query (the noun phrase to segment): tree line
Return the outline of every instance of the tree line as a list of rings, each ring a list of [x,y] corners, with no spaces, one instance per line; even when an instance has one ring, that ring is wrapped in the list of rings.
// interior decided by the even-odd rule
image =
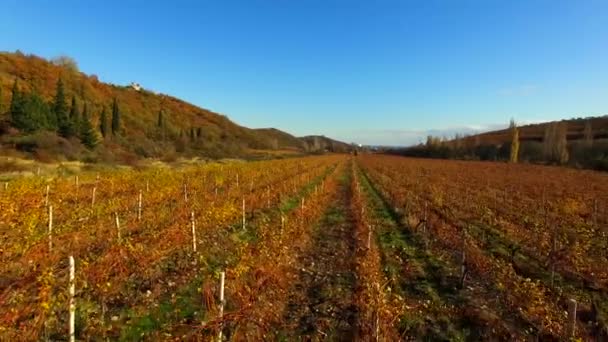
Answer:
[[[13,84],[11,98],[8,110],[11,126],[25,133],[32,133],[43,130],[52,131],[67,139],[76,138],[80,140],[83,145],[90,149],[94,149],[100,141],[100,135],[104,138],[110,135],[119,135],[121,130],[121,115],[118,102],[115,98],[111,106],[111,121],[108,125],[106,108],[104,104],[97,126],[93,124],[89,109],[88,103],[84,100],[81,108],[79,107],[75,96],[72,96],[70,106],[67,101],[63,82],[61,78],[57,81],[55,95],[51,102],[46,102],[35,89],[30,92],[21,91],[17,79]],[[0,102],[0,112],[3,108]]]
[[[509,143],[496,144],[484,143],[480,136],[467,136],[456,134],[453,139],[449,139],[432,136],[427,136],[426,143],[407,148],[390,150],[390,153],[416,157],[455,159],[460,159],[504,161],[515,163],[522,161],[563,165],[570,164],[592,169],[608,170],[608,142],[595,140],[591,124],[591,120],[587,119],[584,126],[582,138],[575,141],[568,141],[568,125],[566,121],[546,123],[541,141],[520,140],[520,131],[515,121],[511,120],[508,131],[510,139]]]

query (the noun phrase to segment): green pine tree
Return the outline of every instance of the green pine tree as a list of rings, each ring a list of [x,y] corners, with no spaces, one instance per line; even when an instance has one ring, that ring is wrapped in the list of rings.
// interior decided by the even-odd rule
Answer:
[[[19,90],[18,85],[18,81],[19,80],[15,79],[12,89],[11,101],[9,111],[11,114],[17,111],[17,106],[21,105],[21,99]]]
[[[62,79],[60,78],[57,83],[57,87],[52,110],[56,117],[59,134],[67,138],[68,138],[74,135],[74,130],[68,115],[67,105],[65,99],[64,87]]]
[[[82,135],[83,129],[82,130],[85,116],[88,116],[88,107],[86,102],[84,102],[83,105],[83,109],[81,114],[79,118],[78,129],[78,136],[82,141]],[[90,123],[90,119],[89,117],[89,121]]]
[[[52,131],[57,131],[58,129],[57,117],[55,113],[53,111],[53,103],[52,101],[47,103],[47,107],[49,108],[47,115],[47,128]]]
[[[74,135],[79,135],[80,133],[80,113],[77,105],[75,96],[73,96],[72,99],[71,104],[71,108],[69,116],[69,121]]]
[[[100,116],[100,122],[99,127],[102,137],[106,137],[109,132],[108,127],[107,116],[106,112],[106,108],[104,105],[102,112]]]
[[[11,103],[11,122],[12,126],[28,133],[31,133],[48,127],[47,120],[50,110],[46,102],[37,93],[27,94],[22,94],[17,91]]]
[[[98,143],[98,138],[89,117],[86,102],[84,105],[81,122],[80,127],[80,137],[83,144],[90,149],[93,149]]]
[[[120,132],[120,113],[118,105],[116,98],[115,97],[113,102],[112,109],[112,115],[111,124],[112,134],[117,136]]]

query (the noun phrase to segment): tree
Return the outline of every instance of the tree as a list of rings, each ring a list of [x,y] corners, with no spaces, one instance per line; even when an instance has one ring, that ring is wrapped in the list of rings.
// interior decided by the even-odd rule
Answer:
[[[112,134],[117,136],[120,132],[120,113],[117,100],[114,98],[112,106],[112,117],[111,124]]]
[[[77,63],[74,59],[68,56],[62,55],[63,56],[58,56],[52,59],[51,62],[56,65],[59,66],[63,67],[73,72],[77,72],[79,71]]]
[[[557,159],[560,164],[564,164],[568,162],[569,158],[569,154],[567,148],[567,125],[565,122],[558,124],[556,131],[556,153]]]
[[[78,126],[77,124],[78,130],[77,129],[78,134],[78,136],[82,141],[83,135],[83,127],[85,116],[88,116],[88,107],[86,102],[84,102],[83,107],[83,109],[79,119]],[[90,122],[90,117],[89,119],[89,124]]]
[[[190,139],[191,141],[195,141],[195,129],[192,127],[191,126],[190,133]]]
[[[594,138],[591,124],[591,120],[587,119],[585,123],[583,134],[584,138],[584,145],[587,147],[592,147]]]
[[[11,114],[17,110],[17,105],[18,107],[21,103],[20,94],[18,87],[18,81],[19,80],[15,79],[12,89],[11,100],[9,111]]]
[[[106,108],[104,105],[102,112],[100,116],[100,120],[99,127],[101,135],[105,138],[109,132],[108,129],[108,124],[107,119]]]
[[[511,163],[517,163],[518,161],[519,149],[519,131],[515,122],[512,118],[510,124],[511,135],[512,135],[511,141],[510,160]]]
[[[163,113],[163,112],[161,109],[158,114],[157,125],[158,128],[162,130],[164,126]]]
[[[60,78],[57,83],[56,92],[55,97],[53,102],[52,111],[55,115],[59,134],[67,138],[73,136],[74,132],[73,127],[70,120],[68,116],[67,105],[65,99],[64,87],[62,79]]]
[[[25,94],[16,93],[17,97],[16,96],[12,102],[10,116],[11,114],[11,122],[12,126],[26,132],[31,133],[48,127],[47,121],[47,117],[50,111],[46,102],[37,93]]]
[[[98,143],[98,138],[89,117],[86,102],[83,109],[81,124],[80,127],[80,134],[81,140],[84,145],[90,149],[93,149]],[[105,114],[105,109],[104,112]]]
[[[564,122],[561,123],[557,122],[553,122],[546,125],[543,142],[543,152],[545,159],[550,162],[556,162],[562,164],[568,163],[569,155],[567,148],[567,124]]]
[[[77,105],[75,96],[73,96],[72,99],[71,104],[71,108],[69,116],[69,119],[70,125],[75,136],[80,134],[80,113],[79,113]]]

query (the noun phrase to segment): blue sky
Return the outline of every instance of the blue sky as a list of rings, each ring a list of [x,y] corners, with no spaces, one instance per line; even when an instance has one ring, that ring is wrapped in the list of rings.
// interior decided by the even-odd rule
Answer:
[[[423,139],[429,131],[441,135],[461,131],[480,130],[504,126],[512,116],[519,122],[532,122],[581,116],[608,114],[608,1],[490,1],[345,1],[286,0],[280,1],[47,1],[5,0],[0,11],[0,50],[13,51],[17,49],[50,58],[64,53],[76,59],[82,71],[99,76],[103,81],[121,84],[137,81],[147,88],[179,97],[200,106],[225,114],[237,123],[250,127],[276,127],[297,135],[322,134],[347,141],[374,144],[408,145]]]

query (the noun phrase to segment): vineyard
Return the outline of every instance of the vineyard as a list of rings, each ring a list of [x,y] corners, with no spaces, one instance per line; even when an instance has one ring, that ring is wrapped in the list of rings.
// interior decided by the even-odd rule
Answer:
[[[566,339],[599,340],[608,339],[608,174],[555,167],[415,159],[377,155],[331,155],[245,163],[235,162],[182,167],[83,173],[62,177],[33,176],[14,179],[0,186],[0,340],[114,340],[129,341],[190,340],[194,341],[321,340],[562,340]]]

